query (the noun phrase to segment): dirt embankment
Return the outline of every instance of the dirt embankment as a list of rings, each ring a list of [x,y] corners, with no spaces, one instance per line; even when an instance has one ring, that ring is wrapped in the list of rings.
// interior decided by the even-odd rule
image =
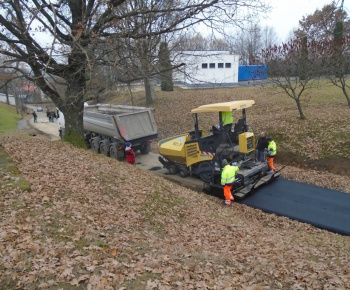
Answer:
[[[350,176],[350,160],[346,159],[341,160],[332,158],[328,159],[313,160],[288,152],[279,152],[277,158],[276,156],[276,161],[284,165],[293,166],[304,169],[310,169],[322,172],[330,172],[337,175]]]

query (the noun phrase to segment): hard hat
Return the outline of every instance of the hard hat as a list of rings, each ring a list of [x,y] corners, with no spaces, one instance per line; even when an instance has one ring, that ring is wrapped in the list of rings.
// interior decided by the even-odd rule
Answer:
[[[126,144],[126,147],[131,147],[131,143],[130,142],[126,142],[125,146]]]
[[[239,164],[237,162],[233,162],[232,164],[233,166],[237,166]]]

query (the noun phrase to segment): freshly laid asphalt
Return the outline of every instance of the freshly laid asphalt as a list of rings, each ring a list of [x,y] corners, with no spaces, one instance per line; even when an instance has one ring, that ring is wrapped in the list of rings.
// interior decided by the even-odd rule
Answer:
[[[350,194],[346,193],[288,180],[280,177],[266,185],[260,187],[241,201],[236,201],[251,207],[270,213],[291,218],[291,219],[310,224],[319,228],[344,235],[350,235]],[[203,183],[200,179],[191,177],[183,178],[177,175],[169,175],[167,171],[158,160],[159,155],[152,152],[146,155],[136,154],[136,166],[141,169],[150,171],[165,178],[197,191],[201,191],[203,187]],[[34,124],[32,118],[28,121],[28,125],[50,136],[53,141],[59,139],[58,134],[58,125],[54,123],[49,123],[45,113],[41,112],[38,115],[38,123]],[[280,175],[283,176],[283,171]]]
[[[279,178],[260,188],[245,199],[239,202],[252,207],[270,213],[291,218],[291,219],[310,224],[316,227],[344,235],[350,235],[350,194],[338,191],[323,188],[303,183],[288,180]]]

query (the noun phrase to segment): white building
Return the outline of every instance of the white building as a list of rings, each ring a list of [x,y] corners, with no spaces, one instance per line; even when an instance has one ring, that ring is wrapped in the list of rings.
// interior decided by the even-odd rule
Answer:
[[[190,86],[226,86],[239,83],[238,82],[239,55],[235,55],[228,51],[183,51],[179,52],[174,52],[173,57],[173,64],[177,64],[184,63],[185,65],[174,71],[173,76],[174,83],[178,83]]]

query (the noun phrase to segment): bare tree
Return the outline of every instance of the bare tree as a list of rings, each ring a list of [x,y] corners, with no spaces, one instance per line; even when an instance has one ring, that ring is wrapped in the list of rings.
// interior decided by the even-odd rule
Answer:
[[[314,13],[303,17],[299,22],[299,27],[294,33],[295,37],[301,38],[305,36],[310,40],[319,41],[333,41],[333,32],[335,28],[337,21],[343,21],[344,31],[349,33],[350,27],[350,21],[347,15],[346,11],[337,6],[337,4],[334,0],[332,3],[326,5],[320,10],[317,9]]]
[[[265,49],[269,47],[279,43],[280,41],[274,28],[269,26],[266,26],[262,28],[262,37],[263,49]]]
[[[317,78],[321,71],[319,59],[322,51],[322,46],[319,42],[313,41],[307,41],[306,36],[305,38],[292,40],[287,43],[283,43],[278,46],[276,45],[262,51],[262,58],[268,66],[268,72],[269,78],[277,88],[281,89],[291,98],[296,102],[299,113],[301,119],[307,119],[303,111],[301,102],[303,94],[305,91],[317,85]]]
[[[145,7],[125,11],[124,6],[132,2],[128,0],[91,0],[61,1],[49,2],[45,0],[6,0],[0,2],[0,53],[9,56],[12,62],[22,62],[27,64],[31,71],[23,74],[27,79],[34,82],[61,110],[65,114],[66,140],[78,146],[84,146],[83,139],[83,106],[91,76],[96,71],[94,67],[101,63],[95,58],[95,48],[101,46],[101,43],[110,43],[114,42],[121,46],[120,40],[126,40],[141,41],[148,37],[156,37],[160,35],[181,30],[203,22],[215,28],[223,23],[233,25],[242,18],[237,19],[238,11],[263,11],[266,7],[262,0],[240,0],[236,1],[216,0],[185,0],[177,1],[176,6],[169,9],[156,5],[151,8]],[[169,14],[170,12],[173,18],[163,27],[150,31],[144,31],[136,26],[126,27],[123,22],[132,17],[145,18],[149,22]],[[66,87],[65,94],[61,96],[52,82],[59,79],[63,81]],[[115,67],[119,66],[120,59],[115,59]],[[39,39],[39,35],[44,35],[44,39]]]
[[[237,53],[241,56],[241,65],[251,65],[260,64],[260,59],[257,57],[261,51],[261,50],[271,46],[277,44],[278,40],[277,34],[273,28],[268,26],[262,27],[257,23],[251,23],[248,28],[243,28],[240,33],[236,37],[232,37],[231,43],[230,45],[232,50]]]
[[[117,40],[118,45],[116,51],[118,50],[118,54],[111,56],[115,59],[119,60],[128,65],[122,66],[119,65],[119,74],[118,81],[126,83],[130,83],[136,80],[142,80],[145,86],[146,104],[149,105],[153,103],[152,93],[153,77],[157,73],[156,64],[158,57],[158,49],[161,38],[161,34],[154,34],[155,31],[161,31],[174,21],[174,16],[170,11],[176,8],[177,3],[173,0],[128,0],[118,10],[118,15],[129,15],[128,17],[124,17],[124,21],[116,23],[114,29],[118,31],[128,30],[143,36],[135,39],[126,38]],[[164,11],[161,15],[156,13],[150,13],[141,16],[132,12],[136,10],[143,11],[155,11],[160,9]]]
[[[306,37],[319,43],[318,47],[320,48],[320,60],[317,62],[320,63],[320,74],[327,77],[331,82],[333,84],[341,89],[346,99],[349,106],[350,106],[349,88],[350,88],[349,82],[347,77],[350,72],[350,41],[348,36],[347,36],[350,30],[350,20],[346,12],[342,8],[343,1],[339,7],[335,1],[325,6],[320,10],[317,10],[312,14],[305,16],[299,23],[299,29],[293,33],[299,37]]]
[[[25,94],[20,90],[26,85],[28,85],[28,82],[19,71],[25,72],[26,70],[24,66],[17,62],[12,66],[7,66],[2,61],[2,65],[0,67],[0,89],[6,96],[6,100],[7,104],[10,104],[9,98],[11,94],[15,98],[16,113],[23,115],[24,104],[27,100],[29,94]],[[33,92],[30,94],[32,95],[35,93]]]
[[[10,103],[9,98],[9,83],[12,81],[13,77],[11,74],[4,69],[0,69],[0,92],[4,93],[6,96],[6,102],[9,106]]]
[[[181,35],[176,39],[174,41],[173,46],[173,50],[180,51],[204,51],[209,49],[210,47],[210,39],[206,37],[205,37],[200,33],[190,34],[192,33],[189,33]]]
[[[341,89],[341,90],[347,101],[348,106],[350,106],[350,86],[349,79],[348,75],[350,74],[350,37],[347,36],[343,37],[343,29],[342,22],[338,22],[334,31],[334,37],[333,41],[327,41],[323,43],[322,60],[322,74],[330,80],[332,84]]]
[[[160,72],[161,88],[162,91],[173,91],[173,84],[172,67],[170,57],[170,53],[167,42],[163,42],[160,44],[159,55],[159,68]]]

